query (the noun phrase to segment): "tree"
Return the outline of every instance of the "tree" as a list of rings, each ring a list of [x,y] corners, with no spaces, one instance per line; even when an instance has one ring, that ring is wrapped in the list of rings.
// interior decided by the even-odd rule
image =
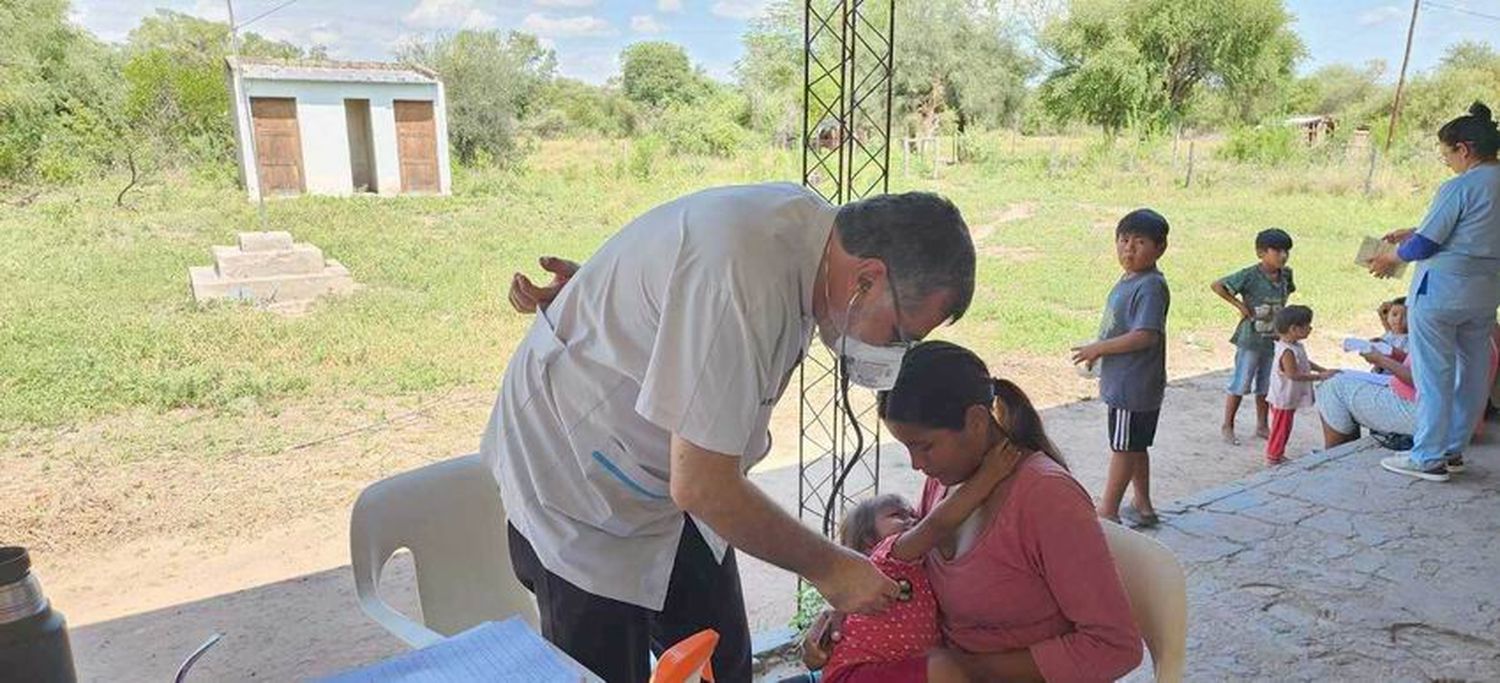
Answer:
[[[68,22],[66,0],[31,0],[0,3],[0,88],[0,180],[27,180],[35,178],[57,182],[71,179],[95,166],[106,165],[112,160],[112,145],[119,132],[115,114],[120,97],[117,53]]]
[[[1451,46],[1438,66],[1430,72],[1419,74],[1409,81],[1404,99],[1398,134],[1420,145],[1430,145],[1438,128],[1451,119],[1464,113],[1472,102],[1479,100],[1500,110],[1500,54],[1485,44],[1463,42]],[[1382,97],[1381,106],[1371,117],[1383,119],[1389,116],[1393,97]]]
[[[536,37],[518,32],[464,30],[454,34],[438,36],[429,41],[407,45],[397,52],[402,61],[430,68],[440,74],[447,90],[449,130],[451,144],[461,163],[471,164],[489,161],[505,163],[520,153],[516,141],[519,120],[532,114],[544,86],[552,79],[557,60],[552,50],[543,48]]]
[[[706,93],[705,80],[693,67],[685,51],[679,45],[662,41],[649,41],[630,44],[621,53],[621,82],[625,95],[635,102],[658,109],[674,103],[691,103]]]
[[[198,165],[232,168],[234,143],[230,109],[230,95],[225,74],[225,58],[231,54],[230,25],[168,10],[160,10],[144,19],[128,36],[122,75],[126,89],[123,111],[131,129],[140,134],[129,142],[148,155],[164,155],[164,164],[179,158]],[[322,58],[323,49],[306,50],[286,42],[269,40],[251,31],[242,34],[240,54],[245,57],[283,59]]]
[[[1131,120],[1154,124],[1179,123],[1188,117],[1195,95],[1202,87],[1217,90],[1239,106],[1241,119],[1253,119],[1261,108],[1274,108],[1276,98],[1290,80],[1294,63],[1304,51],[1291,26],[1291,19],[1280,0],[1072,0],[1068,16],[1052,24],[1044,33],[1043,48],[1057,64],[1045,82],[1043,103],[1057,118],[1086,120],[1113,130]]]
[[[536,105],[523,123],[528,130],[545,138],[566,135],[600,135],[614,138],[632,136],[638,130],[639,108],[617,88],[609,86],[597,86],[573,79],[557,78],[542,88]]]
[[[920,135],[937,135],[943,118],[950,117],[958,131],[975,124],[994,128],[1010,120],[1026,97],[1026,82],[1036,73],[1036,61],[1017,49],[1011,28],[1005,23],[994,1],[934,0],[927,2],[901,3],[897,6],[894,86],[898,115],[913,122]]]
[[[791,0],[778,0],[766,8],[762,15],[751,21],[749,29],[743,37],[744,55],[735,65],[736,80],[747,101],[750,127],[768,134],[777,142],[786,145],[794,143],[802,133],[803,60],[802,5]]]
[[[1383,61],[1373,60],[1360,67],[1344,64],[1331,64],[1320,68],[1295,82],[1289,101],[1289,111],[1300,113],[1328,115],[1346,119],[1373,101],[1383,96],[1386,88],[1379,82],[1387,67]]]
[[[1004,20],[995,0],[924,0],[923,2],[897,2],[893,117],[910,122],[911,129],[925,135],[935,134],[943,121],[951,121],[960,129],[973,125],[996,126],[1011,120],[1026,98],[1026,82],[1036,72],[1036,62],[1016,47],[1014,29]],[[753,22],[745,37],[745,56],[736,64],[736,76],[750,103],[752,123],[757,129],[772,133],[779,139],[796,138],[802,131],[803,30],[802,3],[780,0],[771,4],[761,18]],[[866,30],[881,30],[886,16],[878,12],[867,17]],[[834,94],[822,93],[825,100]]]

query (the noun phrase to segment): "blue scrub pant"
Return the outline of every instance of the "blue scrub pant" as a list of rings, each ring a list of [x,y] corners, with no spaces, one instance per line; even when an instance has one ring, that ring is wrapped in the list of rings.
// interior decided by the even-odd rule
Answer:
[[[1492,331],[1496,321],[1496,309],[1452,309],[1425,307],[1419,304],[1409,309],[1409,349],[1417,394],[1416,423],[1411,459],[1424,467],[1430,467],[1442,461],[1445,455],[1462,453],[1468,445],[1483,411],[1490,389],[1490,352]]]

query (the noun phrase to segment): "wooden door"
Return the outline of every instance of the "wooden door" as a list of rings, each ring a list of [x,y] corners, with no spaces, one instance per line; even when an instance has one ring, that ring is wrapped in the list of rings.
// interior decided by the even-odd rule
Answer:
[[[302,156],[296,111],[296,100],[291,98],[251,98],[250,103],[255,139],[257,165],[261,195],[299,194],[305,191]]]
[[[402,192],[436,192],[440,191],[436,132],[433,105],[432,101],[394,101],[394,107],[402,188]]]

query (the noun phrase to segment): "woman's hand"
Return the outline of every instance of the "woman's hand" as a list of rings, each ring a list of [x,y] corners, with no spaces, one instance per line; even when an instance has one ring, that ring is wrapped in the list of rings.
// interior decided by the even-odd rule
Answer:
[[[1407,228],[1390,232],[1383,237],[1384,241],[1396,244],[1400,244],[1412,236],[1416,232],[1416,228]]]
[[[844,616],[837,611],[826,610],[817,616],[803,638],[801,645],[803,664],[810,670],[818,670],[824,667],[830,657],[834,645],[841,640],[841,629]]]
[[[1373,258],[1370,263],[1369,272],[1379,279],[1386,279],[1392,277],[1397,269],[1403,262],[1397,254],[1393,253],[1384,253]]]
[[[963,486],[977,485],[986,486],[992,488],[1011,474],[1019,462],[1027,455],[1017,448],[1007,439],[1003,439],[985,453],[978,468],[973,476]]]

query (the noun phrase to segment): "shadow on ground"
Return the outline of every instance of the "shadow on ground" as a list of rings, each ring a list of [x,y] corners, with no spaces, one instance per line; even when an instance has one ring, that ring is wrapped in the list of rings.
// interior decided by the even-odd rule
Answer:
[[[1189,565],[1192,631],[1188,680],[1355,678],[1499,678],[1500,593],[1493,589],[1500,504],[1500,448],[1489,446],[1475,456],[1470,476],[1447,488],[1402,479],[1373,470],[1374,452],[1348,448],[1308,457],[1266,473],[1259,441],[1247,438],[1243,446],[1227,446],[1217,438],[1225,373],[1217,372],[1172,382],[1153,458],[1154,496],[1169,522],[1158,534]],[[188,680],[286,680],[328,674],[391,656],[405,648],[358,611],[349,568],[344,566],[218,596],[78,627],[72,633],[81,681],[158,681],[170,679],[183,658],[215,631],[226,637],[203,658]],[[1046,424],[1087,490],[1099,492],[1107,465],[1104,406],[1086,400],[1044,410]],[[752,630],[782,627],[793,614],[795,578],[746,556],[741,563]],[[882,489],[915,497],[922,483],[897,444],[884,444],[880,466]],[[418,613],[409,557],[399,556],[388,569],[387,600],[409,614]],[[796,466],[754,473],[753,479],[789,510],[796,508],[799,476]],[[1288,452],[1305,453],[1321,445],[1316,414],[1302,414]],[[1252,424],[1245,406],[1241,425]]]

